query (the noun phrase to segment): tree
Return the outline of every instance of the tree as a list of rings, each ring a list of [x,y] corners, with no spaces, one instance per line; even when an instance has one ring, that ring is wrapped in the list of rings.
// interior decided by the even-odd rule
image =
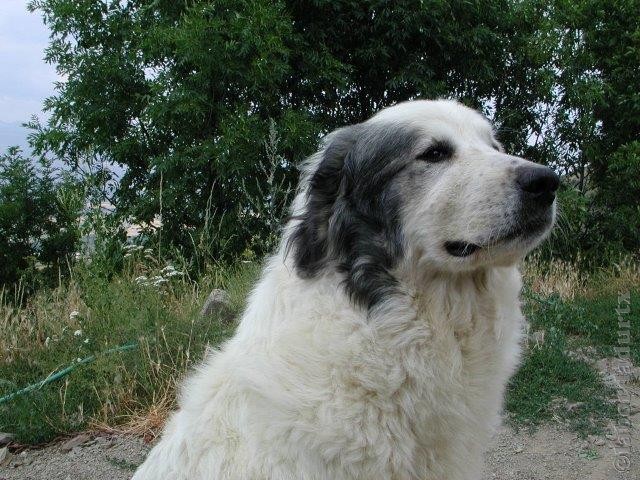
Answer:
[[[310,0],[306,1],[218,0],[31,0],[30,9],[41,13],[52,34],[46,57],[66,79],[44,106],[51,114],[50,122],[32,136],[38,153],[51,152],[72,166],[88,156],[118,164],[126,170],[113,199],[120,216],[148,224],[161,214],[164,226],[154,236],[188,251],[198,244],[206,224],[219,238],[214,256],[235,255],[254,243],[248,228],[237,228],[254,204],[248,200],[268,190],[264,173],[268,161],[263,146],[272,121],[278,133],[281,163],[273,173],[276,184],[295,184],[295,165],[313,150],[321,134],[341,125],[362,121],[384,106],[412,98],[454,97],[485,111],[499,126],[499,134],[509,151],[555,167],[584,195],[610,181],[608,165],[615,151],[637,136],[638,107],[637,86],[637,26],[634,22],[638,0],[579,0],[446,0]],[[590,212],[599,211],[590,200]],[[592,215],[599,226],[604,220]]]
[[[39,152],[51,151],[73,166],[86,149],[127,168],[114,199],[121,214],[145,223],[162,213],[162,239],[189,249],[207,216],[214,218],[217,231],[225,239],[230,253],[242,251],[251,239],[236,226],[240,213],[249,207],[242,179],[261,179],[266,159],[262,145],[272,119],[279,135],[283,161],[275,175],[289,182],[296,182],[295,164],[312,151],[321,133],[340,125],[361,121],[383,106],[413,97],[456,96],[479,107],[498,94],[505,105],[531,107],[541,95],[529,86],[526,98],[520,90],[501,91],[496,81],[510,69],[527,72],[526,81],[535,80],[540,62],[525,63],[514,49],[535,33],[536,16],[520,16],[521,5],[508,1],[337,1],[277,2],[262,0],[240,1],[236,0],[179,2],[164,0],[107,1],[33,0],[29,8],[40,11],[53,36],[46,57],[67,79],[44,105],[52,114],[48,126],[33,139]],[[529,117],[509,123],[510,131],[521,130]],[[249,193],[258,195],[266,186],[258,182]]]
[[[637,140],[640,135],[640,26],[636,19],[640,6],[639,0],[585,0],[579,1],[557,0],[552,11],[559,46],[554,55],[554,70],[557,74],[554,100],[557,114],[552,118],[557,145],[561,147],[559,158],[568,178],[587,200],[587,211],[578,244],[588,257],[607,260],[610,252],[626,251],[638,254],[640,250],[640,185],[638,181],[640,173],[640,153]]]

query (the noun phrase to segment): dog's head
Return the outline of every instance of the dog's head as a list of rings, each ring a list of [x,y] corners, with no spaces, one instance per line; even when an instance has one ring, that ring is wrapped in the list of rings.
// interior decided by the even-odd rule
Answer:
[[[326,268],[336,268],[345,273],[347,289],[361,305],[373,306],[398,284],[393,272],[402,261],[409,261],[420,268],[452,272],[469,271],[486,266],[514,264],[550,232],[555,216],[555,193],[559,184],[558,176],[550,169],[505,153],[495,138],[492,126],[477,112],[452,101],[415,101],[400,104],[383,110],[366,122],[338,130],[327,136],[321,150],[311,158],[294,211],[297,221],[289,241],[294,250],[294,259],[298,273],[305,277],[315,276]]]

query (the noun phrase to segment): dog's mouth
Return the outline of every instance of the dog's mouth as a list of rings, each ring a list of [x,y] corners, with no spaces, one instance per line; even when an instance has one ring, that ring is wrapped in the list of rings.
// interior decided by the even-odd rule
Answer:
[[[445,248],[448,253],[453,256],[458,257],[467,257],[471,255],[481,248],[479,245],[462,241],[446,241],[445,244]]]
[[[485,241],[478,243],[469,242],[461,240],[451,241],[446,241],[444,247],[449,255],[462,258],[470,256],[482,249],[487,249],[519,239],[522,240],[540,238],[549,228],[552,222],[545,219],[544,221],[530,222],[523,226],[517,226],[510,231],[495,238],[490,238]]]

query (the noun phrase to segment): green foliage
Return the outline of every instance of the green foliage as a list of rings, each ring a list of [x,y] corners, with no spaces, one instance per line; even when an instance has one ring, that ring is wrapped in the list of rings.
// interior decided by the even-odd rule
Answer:
[[[562,418],[583,433],[591,433],[602,432],[607,419],[616,417],[615,407],[606,401],[616,395],[605,387],[597,372],[583,361],[573,359],[567,355],[565,336],[558,330],[553,328],[547,332],[545,346],[535,348],[526,354],[523,364],[511,382],[507,395],[506,408],[517,423],[537,424],[554,416]],[[580,404],[575,410],[566,408],[568,404]]]
[[[246,252],[271,252],[276,248],[279,241],[279,227],[282,219],[286,213],[293,196],[293,188],[281,171],[281,167],[287,162],[279,152],[279,144],[280,140],[273,121],[270,126],[268,139],[264,144],[269,165],[260,165],[261,171],[260,177],[248,180],[255,182],[255,189],[258,193],[252,195],[245,182],[243,182],[246,198],[249,202],[248,206],[239,219],[240,226],[252,236]]]
[[[271,163],[262,146],[272,123],[279,135],[280,163],[276,169],[277,184],[294,185],[297,176],[293,166],[313,150],[321,133],[348,123],[360,122],[385,105],[416,97],[455,96],[472,105],[493,110],[505,141],[515,153],[527,153],[529,137],[547,121],[539,115],[540,103],[550,98],[553,77],[551,24],[540,25],[550,11],[546,2],[405,0],[398,2],[309,1],[299,2],[251,0],[177,2],[152,0],[89,2],[66,0],[33,0],[29,8],[41,12],[53,35],[46,57],[67,79],[44,105],[52,114],[47,126],[36,128],[32,141],[39,152],[51,152],[74,167],[86,159],[86,151],[127,168],[113,199],[120,217],[147,224],[162,215],[163,229],[147,233],[177,247],[189,258],[204,237],[215,259],[248,251],[260,256],[274,242],[257,240],[265,231],[237,227],[258,198],[267,209]],[[213,227],[216,235],[202,230]]]
[[[638,251],[640,246],[640,141],[632,141],[621,146],[611,157],[605,174],[606,181],[601,182],[596,199],[597,208],[595,215],[600,216],[592,221],[600,226],[601,235],[618,250],[629,251]]]
[[[83,162],[113,162],[127,169],[112,197],[119,217],[146,224],[161,216],[164,228],[148,231],[148,237],[178,247],[184,255],[218,259],[244,253],[262,255],[273,243],[263,229],[239,228],[249,212],[270,208],[268,171],[273,166],[261,145],[274,124],[282,149],[275,173],[279,185],[295,185],[295,164],[314,149],[320,134],[342,125],[361,121],[384,106],[412,98],[455,97],[486,112],[496,123],[508,151],[555,167],[579,195],[567,194],[564,199],[578,204],[565,206],[571,230],[579,230],[582,257],[601,263],[619,250],[638,252],[636,189],[623,198],[615,186],[622,155],[628,176],[637,170],[638,156],[629,154],[638,133],[640,77],[634,69],[640,59],[640,33],[635,17],[639,0],[552,0],[474,0],[330,1],[200,0],[189,2],[158,0],[79,2],[72,0],[32,0],[29,9],[40,11],[53,36],[45,57],[67,78],[44,106],[52,115],[46,126],[34,125],[32,140],[38,152],[50,152],[75,168]],[[557,245],[563,257],[575,256],[567,243]],[[611,227],[626,219],[627,227],[614,234]]]
[[[74,281],[53,291],[43,291],[29,299],[28,307],[23,309],[9,304],[0,304],[4,323],[0,332],[0,397],[36,382],[95,353],[98,357],[95,361],[79,367],[66,377],[0,405],[0,430],[14,433],[18,442],[39,443],[48,441],[56,436],[86,428],[90,421],[102,421],[115,425],[128,420],[133,413],[143,415],[152,409],[173,409],[177,383],[194,361],[200,361],[208,345],[215,346],[233,332],[234,323],[212,316],[202,319],[197,312],[212,287],[225,288],[230,294],[233,313],[238,314],[257,271],[256,264],[244,264],[239,268],[216,268],[201,278],[197,285],[184,277],[147,259],[144,267],[139,256],[129,256],[122,273],[109,279],[98,276],[81,264],[74,271]],[[134,341],[139,345],[135,350],[105,355],[101,352]],[[151,282],[139,280],[143,273]]]
[[[0,155],[0,286],[13,284],[21,280],[31,284],[36,284],[53,276],[57,277],[69,255],[76,251],[80,233],[78,220],[82,208],[83,196],[78,184],[71,176],[54,171],[50,163],[45,160],[37,161],[23,156],[18,148],[10,148],[6,154]]]
[[[558,208],[556,225],[552,231],[549,239],[540,246],[533,254],[547,261],[558,259],[569,261],[578,265],[583,260],[580,256],[582,252],[576,245],[583,245],[590,241],[589,236],[593,233],[588,229],[589,201],[577,188],[563,183],[560,188],[557,195],[557,202]]]
[[[238,216],[247,208],[244,186],[257,196],[259,183],[244,180],[262,178],[262,165],[267,161],[262,143],[268,134],[269,118],[273,119],[288,151],[280,170],[292,180],[291,164],[310,152],[319,130],[307,115],[283,103],[282,86],[291,70],[289,55],[292,26],[281,4],[266,1],[180,2],[152,1],[116,2],[34,1],[30,7],[41,11],[54,36],[46,56],[69,80],[60,85],[56,96],[48,99],[45,106],[53,113],[50,123],[33,137],[34,146],[42,152],[49,151],[75,166],[87,150],[127,168],[113,200],[121,217],[147,224],[160,215],[163,221],[162,232],[148,230],[149,237],[162,236],[161,242],[181,247],[188,255],[201,236],[206,217],[214,225],[224,251],[213,252],[214,258],[241,252],[251,241],[251,234],[238,227]]]
[[[575,354],[582,348],[594,348],[598,356],[614,356],[614,347],[618,345],[616,312],[617,294],[599,295],[595,297],[580,297],[572,302],[564,301],[556,296],[543,298],[527,292],[525,310],[532,331],[544,332],[544,342],[540,345],[531,345],[526,354],[522,365],[513,379],[508,390],[506,407],[516,421],[535,424],[555,416],[566,420],[583,434],[602,431],[607,419],[616,416],[615,406],[609,400],[616,395],[602,383],[602,379],[594,368]],[[636,338],[640,333],[640,316],[631,314],[631,338]],[[640,344],[635,341],[631,347],[631,354],[634,362],[640,361]],[[639,292],[635,289],[632,293],[632,302],[637,301]],[[589,280],[596,286],[599,279],[595,276]],[[568,404],[580,405],[574,409],[567,408]]]
[[[605,263],[624,251],[636,254],[640,251],[640,238],[638,234],[640,222],[638,175],[640,168],[637,139],[640,128],[640,80],[637,67],[640,63],[640,23],[636,22],[640,4],[639,0],[583,0],[579,1],[555,0],[552,12],[558,44],[554,57],[555,68],[558,73],[553,113],[548,120],[557,127],[552,142],[567,182],[571,183],[583,194],[587,204],[588,214],[583,225],[584,232],[576,246],[583,251],[583,257]]]

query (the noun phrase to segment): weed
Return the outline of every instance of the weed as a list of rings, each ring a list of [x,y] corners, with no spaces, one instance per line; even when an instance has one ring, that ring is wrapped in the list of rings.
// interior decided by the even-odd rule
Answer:
[[[136,470],[139,465],[128,461],[124,459],[108,457],[105,459],[111,464],[123,470],[127,470],[132,472]]]
[[[88,428],[138,434],[151,439],[159,433],[169,412],[175,407],[176,389],[190,367],[232,334],[235,327],[215,317],[201,318],[198,311],[212,288],[225,288],[232,299],[231,310],[237,314],[242,310],[247,293],[258,275],[259,264],[244,261],[233,267],[212,264],[197,281],[189,277],[184,263],[158,259],[153,252],[134,246],[123,249],[123,271],[109,276],[97,275],[91,266],[75,265],[68,281],[49,291],[42,290],[25,302],[18,291],[0,297],[0,396],[36,382],[85,357],[135,340],[139,346],[136,350],[98,357],[94,362],[78,367],[70,376],[0,405],[0,430],[14,433],[19,442],[40,443],[59,435]],[[558,420],[584,434],[599,432],[607,418],[616,418],[615,406],[607,400],[615,397],[592,365],[593,357],[610,356],[617,339],[617,290],[631,291],[633,306],[640,300],[638,267],[631,263],[614,266],[591,275],[573,274],[570,264],[559,263],[544,265],[529,263],[525,265],[524,310],[533,332],[544,333],[528,344],[521,367],[509,386],[506,407],[515,425],[534,425],[547,420]],[[631,316],[631,338],[640,339],[640,316],[636,307]],[[640,342],[632,342],[632,357],[640,363]],[[575,355],[588,350],[589,356]]]
[[[601,432],[608,418],[616,418],[616,407],[609,401],[616,396],[603,382],[602,378],[592,365],[595,357],[613,356],[613,348],[617,343],[617,319],[615,310],[619,291],[631,291],[632,305],[637,305],[639,298],[637,266],[630,262],[622,266],[616,266],[587,275],[579,273],[568,264],[561,262],[552,262],[545,266],[534,263],[525,264],[524,311],[532,332],[544,332],[542,342],[530,342],[520,369],[510,384],[506,406],[513,420],[519,423],[535,424],[552,418],[569,425],[582,434]],[[636,310],[631,316],[631,338],[640,339],[640,316]],[[631,344],[632,359],[640,363],[640,342],[636,341]],[[584,351],[591,352],[591,356],[575,354]]]
[[[126,422],[140,433],[155,434],[174,405],[175,391],[183,375],[194,362],[200,361],[207,346],[214,347],[232,334],[234,327],[214,317],[199,317],[200,306],[212,288],[226,288],[231,296],[233,312],[238,313],[258,267],[250,262],[235,268],[213,267],[196,283],[181,275],[167,275],[175,270],[150,262],[133,265],[127,272],[108,280],[78,268],[69,284],[48,292],[40,292],[21,308],[6,302],[0,308],[0,397],[40,380],[78,360],[128,342],[136,341],[140,347],[133,351],[98,357],[94,362],[81,366],[64,379],[0,405],[0,430],[14,433],[18,441],[26,443],[44,442],[57,435],[97,425],[121,426]],[[151,277],[163,276],[167,282],[136,282],[142,270]]]

